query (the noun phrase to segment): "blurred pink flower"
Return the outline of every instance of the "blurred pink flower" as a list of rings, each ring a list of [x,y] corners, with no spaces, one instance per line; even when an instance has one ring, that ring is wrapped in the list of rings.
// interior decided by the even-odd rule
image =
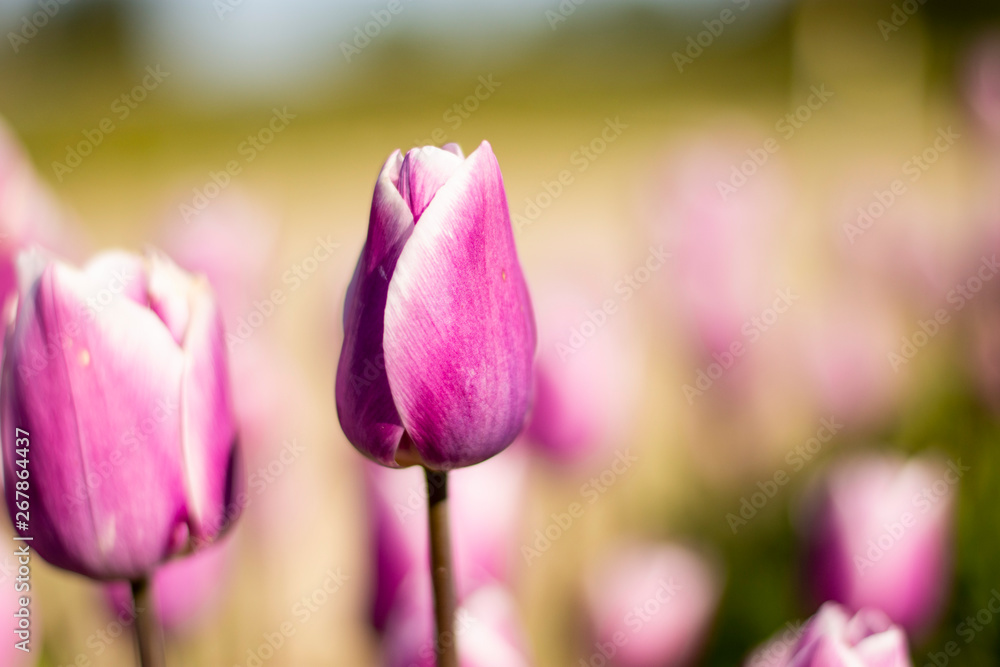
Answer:
[[[800,637],[791,644],[790,631],[784,631],[752,654],[743,667],[912,667],[906,636],[885,614],[875,610],[863,609],[851,617],[849,611],[834,603],[825,603],[806,624]]]
[[[528,667],[532,664],[528,657],[525,640],[515,604],[510,595],[502,586],[494,584],[481,586],[461,597],[455,623],[455,633],[460,667]],[[430,582],[426,572],[420,571],[407,584],[407,589],[420,589],[406,594],[407,602],[395,610],[390,619],[383,640],[383,667],[435,667],[434,630]]]
[[[16,273],[15,262],[17,253],[33,245],[38,245],[71,257],[75,256],[74,239],[69,236],[72,228],[67,224],[66,214],[61,210],[49,188],[42,182],[24,151],[9,128],[0,119],[0,307],[16,290]]]
[[[805,389],[811,394],[819,413],[826,416],[832,415],[852,427],[876,424],[890,417],[900,389],[900,376],[886,361],[886,351],[898,344],[901,333],[890,306],[871,292],[865,293],[848,289],[840,289],[807,319],[790,322],[802,361],[800,368]]]
[[[229,330],[235,330],[241,317],[245,317],[251,310],[255,299],[261,300],[270,296],[267,281],[274,264],[277,235],[275,226],[262,212],[260,205],[245,195],[232,190],[214,200],[196,217],[186,222],[179,213],[172,213],[161,230],[163,248],[179,265],[191,272],[204,274],[215,290]]]
[[[480,464],[451,472],[449,482],[450,490],[451,536],[459,595],[489,581],[509,582],[512,577],[512,566],[517,534],[521,527],[522,507],[526,477],[526,460],[520,448],[515,446],[502,454]],[[423,469],[417,466],[396,471],[365,460],[363,464],[371,517],[371,538],[375,564],[372,609],[372,625],[382,631],[393,608],[401,602],[400,590],[408,575],[426,570],[428,566],[426,482]]]
[[[1000,143],[1000,36],[993,34],[984,38],[970,50],[966,62],[964,76],[964,90],[966,102],[970,108],[975,119],[990,140]]]
[[[722,588],[721,578],[714,564],[690,548],[673,544],[634,544],[620,549],[611,556],[588,581],[586,593],[594,640],[590,648],[591,657],[602,656],[611,664],[621,667],[667,667],[693,664],[711,625]]]
[[[555,462],[566,464],[592,461],[627,438],[634,416],[634,406],[638,397],[639,363],[635,350],[640,345],[630,335],[634,333],[624,315],[608,323],[594,336],[575,346],[570,334],[590,310],[600,312],[606,318],[616,317],[604,313],[597,302],[576,285],[541,283],[534,293],[538,317],[539,347],[535,365],[535,400],[524,435],[527,442]]]
[[[746,321],[769,303],[774,289],[778,218],[786,205],[786,191],[783,177],[777,165],[767,163],[742,180],[734,192],[726,189],[749,155],[735,144],[712,141],[693,145],[674,156],[667,171],[656,185],[656,209],[651,213],[654,239],[663,242],[672,254],[670,277],[677,314],[705,356],[727,351],[733,342],[743,340],[742,328]]]
[[[967,469],[960,460],[943,463],[925,456],[906,460],[896,456],[872,454],[838,462],[812,491],[801,518],[807,557],[805,565],[811,589],[818,601],[836,601],[855,611],[868,607],[880,610],[917,637],[933,627],[944,607],[950,583],[951,533],[955,488]]]
[[[194,554],[171,561],[158,568],[153,577],[152,592],[156,613],[166,632],[177,634],[193,631],[217,610],[222,600],[233,559],[233,542],[228,541]],[[106,595],[114,613],[123,618],[128,617],[132,614],[133,602],[129,584],[125,582],[115,582],[106,585]]]

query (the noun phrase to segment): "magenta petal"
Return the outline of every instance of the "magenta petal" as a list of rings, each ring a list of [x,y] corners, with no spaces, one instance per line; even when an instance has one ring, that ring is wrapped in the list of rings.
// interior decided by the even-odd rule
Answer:
[[[515,250],[506,197],[499,166],[489,144],[484,142],[437,193],[401,253],[389,286],[385,312],[384,345],[386,371],[398,413],[425,464],[443,469],[469,465],[487,459],[511,443],[521,429],[529,403],[536,332],[530,299]]]
[[[344,339],[336,380],[336,399],[338,414],[343,431],[352,444],[367,456],[385,465],[396,466],[395,453],[403,433],[402,423],[395,407],[386,374],[383,352],[383,324],[388,288],[400,254],[414,228],[412,215],[396,187],[402,161],[400,152],[396,151],[387,160],[378,178],[373,199],[367,239],[348,290],[344,310]]]
[[[143,574],[175,549],[175,534],[186,518],[184,486],[178,446],[181,423],[178,411],[183,360],[178,348],[154,313],[129,299],[112,300],[97,313],[86,302],[98,296],[105,285],[72,269],[48,263],[37,279],[22,284],[17,325],[8,340],[2,387],[4,470],[8,506],[15,522],[16,428],[30,433],[31,521],[32,547],[53,564],[95,578],[133,578]],[[134,491],[143,488],[141,502]]]
[[[440,149],[432,146],[411,149],[405,156],[401,168],[398,183],[399,192],[413,214],[414,222],[418,222],[437,192],[464,163],[457,145],[451,144],[451,149]],[[453,152],[458,148],[458,153]]]
[[[181,400],[184,429],[182,443],[189,507],[189,520],[192,536],[197,540],[212,541],[237,518],[241,506],[233,500],[243,479],[229,381],[225,335],[220,311],[204,278],[182,292],[190,295],[190,320],[183,342],[185,361]],[[155,280],[155,265],[151,283]]]

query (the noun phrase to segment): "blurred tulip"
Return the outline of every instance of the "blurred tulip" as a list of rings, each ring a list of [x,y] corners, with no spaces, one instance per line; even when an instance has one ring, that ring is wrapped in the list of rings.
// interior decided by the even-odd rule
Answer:
[[[213,540],[234,520],[239,506],[229,501],[238,490],[238,448],[232,414],[221,317],[207,284],[180,271],[166,257],[108,253],[99,255],[82,272],[33,250],[19,259],[19,295],[16,319],[8,332],[0,400],[6,497],[11,519],[17,523],[15,489],[21,470],[28,469],[31,494],[30,527],[18,530],[33,537],[32,547],[51,564],[97,579],[135,579],[146,575],[162,561]],[[17,465],[27,438],[28,467]]]
[[[528,659],[515,605],[508,592],[499,585],[488,585],[475,590],[463,598],[456,613],[455,632],[460,667],[528,667],[531,663]],[[430,582],[425,574],[418,574],[412,583],[420,583],[421,594],[411,596],[407,606],[393,614],[383,642],[383,667],[435,667],[434,636],[434,625],[430,595]]]
[[[631,545],[614,554],[587,584],[588,609],[594,633],[594,651],[614,654],[613,664],[620,667],[666,667],[693,664],[709,630],[721,592],[721,580],[714,565],[689,548],[673,544]]]
[[[865,608],[851,617],[848,611],[834,603],[825,603],[807,623],[801,636],[789,650],[784,635],[769,642],[766,646],[752,654],[744,667],[912,667],[906,635],[881,612]]]
[[[166,632],[178,635],[197,629],[219,606],[232,560],[231,541],[221,545],[214,545],[190,556],[171,561],[156,570],[152,581],[152,595],[157,617]],[[124,582],[114,582],[106,585],[106,594],[115,614],[120,618],[127,618],[132,614],[133,600],[130,586]]]
[[[579,348],[571,348],[566,341],[573,328],[579,324],[581,316],[595,305],[582,291],[567,284],[538,290],[535,297],[539,307],[539,353],[535,365],[534,404],[525,431],[526,441],[553,461],[564,464],[591,461],[600,452],[624,441],[631,425],[637,393],[639,371],[634,342],[628,337],[627,322],[618,322],[605,328]]]
[[[452,541],[459,594],[490,581],[511,582],[513,553],[519,529],[526,476],[526,459],[516,446],[495,458],[471,468],[453,472],[449,482],[451,499],[450,508],[453,525]],[[392,610],[398,603],[403,582],[411,575],[426,571],[428,562],[426,480],[418,468],[395,471],[365,461],[365,477],[371,512],[370,526],[375,568],[372,610],[372,625],[382,632]]]
[[[955,488],[966,470],[960,462],[950,461],[945,465],[928,458],[916,458],[906,461],[890,455],[869,455],[841,462],[828,472],[808,502],[802,523],[806,547],[806,567],[811,587],[818,601],[837,601],[854,612],[866,607],[880,610],[916,637],[930,629],[942,613],[950,582],[951,528]]]
[[[891,304],[884,298],[873,297],[871,288],[866,293],[849,289],[840,290],[823,304],[807,321],[797,320],[789,323],[798,345],[802,363],[795,365],[801,369],[806,390],[810,392],[820,415],[833,416],[850,427],[867,426],[884,422],[890,417],[900,388],[899,374],[886,362],[885,350],[894,348],[902,334],[893,316]]]
[[[253,306],[253,299],[264,297],[268,274],[272,267],[276,231],[270,220],[263,216],[258,205],[248,197],[234,192],[227,192],[214,200],[194,218],[186,222],[179,214],[169,218],[161,233],[164,251],[180,266],[189,272],[205,274],[212,286],[229,329],[236,329],[240,317],[246,316]]]
[[[986,137],[995,142],[1000,142],[1000,36],[995,34],[983,39],[971,50],[967,60],[964,85],[966,102],[971,109],[978,124],[985,132]]]
[[[337,410],[341,425],[349,440],[367,457],[391,468],[418,463],[440,471],[482,462],[507,447],[521,430],[529,404],[535,343],[535,327],[531,303],[515,250],[507,202],[499,166],[489,144],[485,142],[465,160],[457,146],[415,148],[403,156],[396,150],[384,165],[376,183],[367,239],[346,296],[344,315],[345,336],[336,379]]]
[[[733,343],[744,340],[743,328],[748,319],[771,302],[775,287],[776,220],[785,206],[785,186],[776,165],[770,165],[741,180],[738,189],[731,186],[730,181],[748,156],[740,149],[717,142],[705,142],[686,149],[672,159],[670,168],[656,187],[658,210],[653,212],[653,236],[672,250],[671,283],[677,315],[705,357],[727,352]]]
[[[67,251],[72,244],[64,224],[65,215],[59,208],[53,195],[40,179],[12,132],[0,120],[0,306],[17,291],[16,257],[19,252],[31,245],[40,245],[56,251]]]

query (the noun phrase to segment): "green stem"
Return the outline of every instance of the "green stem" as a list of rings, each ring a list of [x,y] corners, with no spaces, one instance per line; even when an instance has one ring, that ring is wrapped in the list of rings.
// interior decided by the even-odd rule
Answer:
[[[425,469],[428,487],[429,533],[431,574],[434,592],[434,606],[436,626],[435,649],[438,667],[458,667],[456,640],[454,633],[455,601],[447,499],[448,495],[448,481],[447,472]]]
[[[161,629],[155,611],[153,603],[150,577],[145,577],[131,582],[135,617],[134,626],[140,667],[165,667],[164,643]]]

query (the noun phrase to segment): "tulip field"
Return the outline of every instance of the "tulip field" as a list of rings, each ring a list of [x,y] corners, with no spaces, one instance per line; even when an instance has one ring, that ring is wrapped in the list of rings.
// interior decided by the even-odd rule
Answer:
[[[994,3],[911,0],[514,0],[510,2],[250,0],[10,0],[0,10],[0,318],[4,335],[0,376],[0,456],[6,517],[0,536],[0,667],[318,667],[328,665],[403,667],[1000,667],[1000,12]]]

